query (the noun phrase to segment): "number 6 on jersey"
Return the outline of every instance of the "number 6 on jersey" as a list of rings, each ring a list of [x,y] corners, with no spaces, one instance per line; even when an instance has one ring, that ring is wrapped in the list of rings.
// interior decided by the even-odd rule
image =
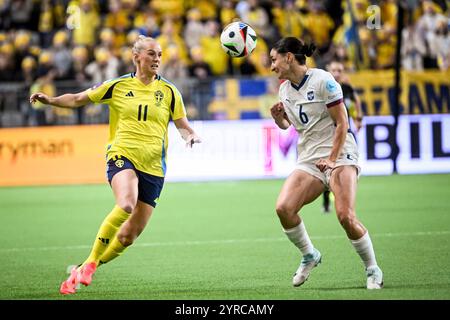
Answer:
[[[301,103],[299,106],[299,115],[300,121],[304,124],[308,123],[309,120],[307,115],[306,113],[302,111],[303,106]]]

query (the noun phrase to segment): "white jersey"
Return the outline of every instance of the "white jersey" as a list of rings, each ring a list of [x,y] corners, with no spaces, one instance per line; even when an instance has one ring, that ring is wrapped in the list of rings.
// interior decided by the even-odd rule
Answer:
[[[279,90],[279,97],[284,106],[288,118],[299,134],[298,149],[298,163],[313,162],[321,158],[326,158],[330,155],[332,148],[336,126],[327,109],[337,105],[344,101],[341,86],[338,84],[330,73],[320,69],[311,68],[307,70],[305,77],[301,82],[298,87],[288,80],[282,83]],[[357,146],[353,134],[349,131],[338,159],[344,157],[350,160],[357,160],[358,156]]]

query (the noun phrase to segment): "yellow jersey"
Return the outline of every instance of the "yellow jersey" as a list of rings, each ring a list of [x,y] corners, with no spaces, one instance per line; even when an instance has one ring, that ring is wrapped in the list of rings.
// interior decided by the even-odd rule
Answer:
[[[115,79],[109,80],[91,88],[87,92],[89,99],[95,103],[108,104],[110,113],[109,118],[109,138],[107,150],[107,161],[118,155],[124,156],[130,160],[138,170],[155,176],[164,177],[166,170],[166,164],[168,141],[168,124],[170,119],[175,120],[185,117],[186,113],[183,101],[180,93],[175,86],[157,74],[156,79],[147,86],[135,77],[135,73],[130,73]]]

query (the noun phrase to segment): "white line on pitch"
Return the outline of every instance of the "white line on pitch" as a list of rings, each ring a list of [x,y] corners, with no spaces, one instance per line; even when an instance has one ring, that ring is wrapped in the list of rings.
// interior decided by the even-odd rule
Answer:
[[[209,244],[230,244],[241,243],[264,242],[268,242],[287,241],[287,237],[280,237],[276,238],[265,238],[243,239],[234,239],[212,240],[186,241],[164,242],[140,243],[133,244],[133,247],[149,247],[172,246],[208,245]],[[92,247],[89,245],[77,245],[75,246],[57,246],[39,247],[17,248],[0,248],[0,253],[27,251],[41,251],[64,250],[88,249]],[[424,236],[449,235],[450,234],[450,230],[445,231],[414,232],[410,233],[389,233],[375,234],[371,235],[372,238],[395,237]],[[325,240],[344,239],[346,235],[331,235],[327,236],[311,236],[311,240]]]

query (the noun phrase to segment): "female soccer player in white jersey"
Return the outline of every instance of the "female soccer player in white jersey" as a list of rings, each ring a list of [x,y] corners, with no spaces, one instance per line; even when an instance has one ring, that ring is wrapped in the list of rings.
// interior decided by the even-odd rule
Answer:
[[[152,38],[140,36],[133,47],[133,61],[137,71],[108,81],[76,94],[66,94],[56,97],[49,97],[42,93],[33,94],[30,98],[31,103],[37,101],[59,107],[79,107],[91,102],[108,104],[110,108],[110,136],[107,151],[107,175],[115,197],[116,205],[104,220],[98,232],[89,256],[78,268],[73,268],[68,279],[61,284],[60,294],[74,294],[79,283],[89,285],[98,266],[108,262],[120,255],[126,247],[130,246],[144,229],[156,205],[164,183],[168,141],[168,123],[171,118],[189,146],[201,141],[189,125],[181,95],[175,86],[157,74],[160,65],[162,51],[159,44]]]
[[[348,119],[341,88],[329,72],[319,69],[306,67],[306,56],[311,56],[315,49],[313,44],[307,45],[295,37],[286,37],[277,42],[270,52],[271,62],[271,70],[281,79],[285,79],[279,90],[280,102],[271,107],[271,114],[278,126],[283,130],[293,125],[299,133],[298,158],[295,169],[286,180],[277,199],[276,210],[284,231],[291,242],[298,247],[302,255],[301,263],[293,277],[293,286],[300,286],[307,280],[312,269],[320,263],[322,258],[321,253],[313,246],[299,213],[303,206],[313,201],[322,194],[324,190],[329,189],[334,193],[336,214],[349,239],[365,265],[367,280],[366,284],[368,289],[380,289],[383,285],[383,274],[377,264],[373,247],[368,231],[357,218],[355,212],[355,202],[358,176],[360,171],[358,164],[358,152],[355,139],[349,129]]]

